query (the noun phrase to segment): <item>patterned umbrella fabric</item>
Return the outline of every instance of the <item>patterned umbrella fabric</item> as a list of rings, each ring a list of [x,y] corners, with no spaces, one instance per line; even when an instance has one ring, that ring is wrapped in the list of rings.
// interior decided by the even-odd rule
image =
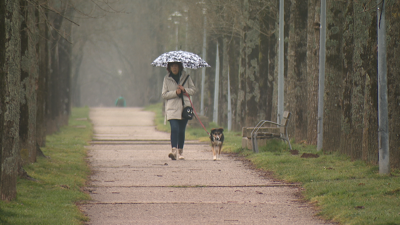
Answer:
[[[180,62],[182,63],[184,68],[197,69],[197,68],[206,67],[210,67],[210,65],[200,57],[196,54],[190,52],[184,51],[169,51],[171,52],[164,53],[161,55],[151,63],[154,66],[163,67],[167,67],[168,63],[171,62]]]

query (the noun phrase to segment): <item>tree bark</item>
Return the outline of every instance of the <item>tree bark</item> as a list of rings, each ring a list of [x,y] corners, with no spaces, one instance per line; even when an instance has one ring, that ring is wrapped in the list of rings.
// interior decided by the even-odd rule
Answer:
[[[364,161],[376,164],[378,161],[378,115],[377,111],[378,107],[377,90],[378,85],[377,76],[378,72],[377,70],[378,66],[377,51],[377,25],[376,14],[375,10],[370,12],[364,12],[367,14],[368,18],[363,19],[368,27],[365,28],[368,30],[368,35],[365,39],[363,47],[363,51],[360,57],[362,61],[363,72],[365,73],[364,95],[363,126],[363,133],[361,151],[361,157]]]
[[[258,1],[251,0],[245,1],[245,5],[244,9],[248,19],[246,27],[245,40],[246,45],[245,46],[245,66],[246,70],[245,83],[246,96],[245,101],[246,113],[245,126],[255,126],[260,118],[258,117],[259,111],[259,107],[258,103],[260,100],[260,87],[259,83],[260,79],[259,68],[259,56],[260,28],[258,14],[256,13],[256,9],[258,12]]]
[[[232,111],[232,130],[238,131],[242,131],[240,126],[237,122],[241,116],[237,113],[238,105],[238,89],[240,84],[239,75],[240,66],[238,63],[240,60],[240,47],[241,39],[237,37],[232,37],[231,41],[230,41],[228,53],[229,55],[229,72],[230,80],[231,84],[230,84]]]
[[[308,6],[306,1],[292,0],[290,7],[289,37],[288,50],[288,66],[287,89],[287,95],[288,109],[292,114],[289,125],[289,135],[295,138],[296,141],[305,140],[307,139],[307,106],[306,86],[307,63],[306,58],[307,60],[307,26]]]
[[[370,23],[376,19],[376,12],[363,12],[363,7],[359,4],[355,4],[353,14],[355,19],[354,28],[353,71],[351,105],[351,117],[352,117],[350,126],[351,140],[351,155],[352,159],[362,159],[362,151],[364,120],[363,116],[365,111],[364,105],[365,87],[365,79],[367,75],[369,65],[376,62],[375,60],[371,60],[371,49],[377,45],[375,41],[370,42],[370,26],[372,25],[372,30],[374,31],[372,35],[376,37],[376,24]],[[372,46],[367,46],[369,42]],[[367,4],[367,0],[363,2]]]
[[[237,100],[236,111],[236,125],[240,128],[244,126],[245,126],[246,110],[246,72],[247,74],[246,67],[246,54],[245,37],[247,30],[246,23],[247,21],[242,21],[241,27],[240,42],[240,56],[239,60],[238,79]],[[242,6],[243,14],[243,15],[247,14],[246,10]],[[248,4],[248,1],[244,0],[243,1],[242,5]],[[246,20],[247,16],[244,16]]]
[[[327,4],[327,38],[326,61],[326,72],[324,107],[324,114],[323,133],[324,131],[323,148],[324,152],[333,152],[339,150],[341,137],[341,110],[342,88],[343,58],[342,49],[341,47],[343,43],[343,32],[344,16],[346,8],[346,3],[339,1],[329,1]]]
[[[353,79],[353,65],[354,43],[353,31],[354,25],[354,4],[353,0],[349,0],[347,4],[345,14],[345,20],[343,32],[343,44],[342,48],[344,61],[343,62],[343,78],[342,76],[343,84],[342,115],[342,127],[340,147],[340,152],[344,154],[349,154],[351,151],[351,123],[352,125],[351,108],[352,87]]]
[[[222,75],[220,80],[221,86],[220,93],[220,99],[219,101],[221,106],[219,110],[219,114],[220,116],[218,120],[220,125],[224,127],[227,127],[228,123],[228,76],[229,68],[228,41],[229,43],[228,37],[224,36],[222,40],[222,45],[220,49],[222,49],[221,53],[221,58],[220,62],[222,63],[221,66],[222,71],[221,75]]]
[[[307,143],[315,145],[317,137],[318,105],[318,92],[319,58],[319,48],[320,26],[320,0],[309,0],[308,7],[309,11],[308,11],[307,34],[308,32],[307,43],[307,85],[307,92],[308,96],[307,107],[309,112],[307,120]]]
[[[58,131],[60,127],[64,124],[63,111],[65,110],[64,108],[63,89],[63,77],[60,71],[60,51],[62,51],[60,44],[60,40],[61,38],[58,32],[59,32],[62,26],[63,19],[63,15],[65,15],[66,9],[62,9],[62,10],[61,15],[59,15],[52,12],[48,16],[52,22],[52,28],[50,29],[49,50],[50,69],[48,87],[47,113],[46,128],[47,134],[51,134]]]
[[[1,125],[0,134],[1,141],[0,162],[0,199],[10,201],[16,197],[16,189],[18,166],[18,161],[20,153],[19,138],[19,120],[20,112],[19,108],[20,102],[20,79],[21,73],[20,62],[21,58],[20,51],[21,47],[20,30],[21,23],[20,12],[20,0],[6,0],[0,2],[0,15],[4,15],[0,23],[1,48],[0,67],[1,79],[0,90],[1,104],[0,121]]]
[[[37,87],[38,70],[38,66],[36,52],[36,46],[38,38],[36,25],[35,10],[34,6],[26,1],[21,1],[21,12],[23,16],[21,27],[21,93],[20,114],[20,125],[19,130],[21,153],[21,159],[23,165],[37,161],[36,160],[36,131],[37,95],[36,91]]]
[[[390,2],[384,1],[387,5],[386,7],[388,26],[387,33],[390,38],[387,43],[388,49],[387,57],[388,61],[387,65],[388,73],[387,71],[388,79],[388,91],[389,113],[389,141],[390,161],[391,167],[400,168],[400,121],[400,68],[398,65],[398,60],[400,56],[400,48],[399,44],[400,30],[400,3],[397,1]]]
[[[47,14],[42,13],[42,4],[45,4],[46,0],[41,0],[37,8],[38,19],[39,39],[37,46],[37,50],[39,69],[38,83],[37,98],[37,115],[36,128],[37,142],[40,147],[44,147],[46,139],[46,119],[47,103],[49,72],[49,51],[47,42],[49,38],[48,33],[48,27],[46,23],[46,18]]]
[[[276,29],[275,26],[276,21],[273,10],[268,9],[263,11],[260,15],[259,19],[260,21],[260,29],[263,31],[269,31],[262,34],[260,34],[259,59],[259,67],[260,79],[259,83],[260,87],[260,95],[259,108],[260,114],[262,119],[268,120],[272,120],[271,116],[273,107],[272,105],[273,93],[274,75],[275,65],[274,63],[276,55],[276,52],[275,52],[277,40],[275,39],[275,35],[272,31]]]

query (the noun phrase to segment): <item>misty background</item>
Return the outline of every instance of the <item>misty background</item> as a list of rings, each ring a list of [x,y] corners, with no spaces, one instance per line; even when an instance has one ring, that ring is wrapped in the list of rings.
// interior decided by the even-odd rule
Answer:
[[[182,50],[189,50],[201,55],[202,37],[202,20],[192,23],[195,19],[194,14],[201,17],[202,9],[194,2],[189,11],[189,4],[183,5],[183,1],[161,0],[120,0],[102,6],[101,10],[97,9],[93,12],[93,5],[87,5],[88,7],[80,13],[75,13],[74,20],[80,26],[73,26],[72,30],[73,54],[77,59],[72,61],[74,69],[72,76],[76,78],[73,104],[77,106],[114,106],[115,101],[120,95],[125,98],[128,107],[139,106],[160,101],[163,78],[167,72],[165,68],[155,68],[150,65],[153,60],[164,52],[175,50],[176,46],[175,40],[176,30],[176,25],[173,20],[168,20],[173,12],[178,11],[183,15],[178,20],[179,37],[178,48]],[[186,18],[191,19],[191,25],[186,30]],[[198,71],[188,71],[196,80]],[[186,39],[186,35],[190,35],[190,39]],[[189,49],[184,49],[186,45]]]

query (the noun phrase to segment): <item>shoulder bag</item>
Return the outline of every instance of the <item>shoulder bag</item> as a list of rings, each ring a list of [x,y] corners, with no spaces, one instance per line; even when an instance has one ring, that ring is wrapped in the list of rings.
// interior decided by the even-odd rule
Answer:
[[[194,115],[193,108],[190,106],[185,107],[184,104],[183,94],[181,94],[182,104],[183,108],[182,115],[182,119],[186,119],[189,120],[193,119]],[[189,77],[189,74],[185,79],[183,83],[182,82],[182,86],[183,86]]]

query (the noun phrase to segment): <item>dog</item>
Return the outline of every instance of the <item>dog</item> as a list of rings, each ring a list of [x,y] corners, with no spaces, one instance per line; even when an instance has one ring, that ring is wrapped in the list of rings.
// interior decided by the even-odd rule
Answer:
[[[211,129],[210,137],[212,149],[213,155],[213,160],[220,160],[220,156],[222,148],[223,143],[224,141],[223,128],[215,128]]]

